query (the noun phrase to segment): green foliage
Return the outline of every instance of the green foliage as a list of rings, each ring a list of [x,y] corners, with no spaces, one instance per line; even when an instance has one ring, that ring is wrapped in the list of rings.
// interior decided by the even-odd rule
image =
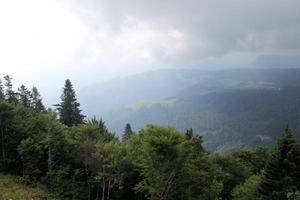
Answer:
[[[287,128],[285,132],[279,140],[276,148],[269,161],[263,174],[262,181],[260,187],[260,192],[264,200],[265,199],[273,199],[271,200],[287,199],[288,193],[294,193],[300,189],[300,148],[298,144],[293,136],[291,129]]]
[[[288,192],[287,197],[288,200],[300,200],[300,193],[298,190],[293,192]]]
[[[196,132],[201,132],[204,136],[204,147],[210,151],[219,152],[229,152],[236,149],[245,148],[251,148],[259,144],[271,147],[275,145],[282,128],[288,121],[295,132],[295,137],[300,140],[300,117],[299,113],[300,85],[300,69],[245,69],[241,70],[227,70],[220,72],[193,70],[161,70],[155,71],[142,75],[129,77],[125,80],[115,80],[109,83],[111,95],[105,95],[107,90],[100,90],[96,92],[92,87],[86,101],[94,103],[86,104],[86,111],[104,113],[103,109],[112,106],[104,116],[108,120],[110,128],[119,132],[123,131],[124,125],[127,121],[134,122],[135,129],[140,129],[150,122],[156,124],[164,126],[173,126],[182,132],[191,127]],[[127,107],[132,104],[139,105],[141,100],[154,99],[154,102],[147,103],[137,106]],[[118,101],[114,96],[122,97],[123,101]],[[122,106],[127,105],[113,112],[109,111]],[[139,91],[143,88],[151,87],[151,89]],[[159,84],[167,85],[170,87],[163,87]],[[130,87],[131,95],[127,94]],[[135,84],[138,78],[140,84]],[[169,100],[173,103],[164,103]],[[130,98],[131,102],[125,102]]]
[[[130,124],[128,122],[125,127],[124,133],[123,134],[122,141],[125,141],[129,139],[133,134],[134,136],[134,132],[133,132]]]
[[[20,178],[15,176],[9,175],[0,174],[0,199],[2,200],[11,199],[15,200],[34,199],[42,199],[53,200],[58,199],[52,195],[50,195],[44,187],[40,185],[34,187],[30,187],[23,185],[25,184],[20,183]]]
[[[3,82],[2,84],[2,80],[0,77],[0,100],[4,100],[5,96],[4,91]]]
[[[4,76],[5,83],[4,85],[6,90],[5,91],[5,99],[10,103],[14,103],[14,104],[18,102],[17,97],[17,93],[13,91],[12,87],[13,87],[12,83],[12,79],[9,75],[5,75],[7,76]]]
[[[245,182],[239,185],[234,189],[232,194],[233,198],[233,200],[257,200],[261,199],[261,197],[258,190],[261,181],[261,177],[257,175],[252,175],[254,176],[249,177]]]
[[[19,89],[18,88],[19,94],[20,103],[25,107],[30,107],[32,103],[31,101],[32,97],[32,95],[30,91],[23,85],[21,85]]]
[[[31,92],[32,98],[32,105],[31,105],[34,111],[38,113],[42,113],[46,110],[44,105],[43,105],[41,96],[37,88],[35,87],[33,87]]]
[[[215,173],[214,168],[207,155],[203,150],[201,145],[202,141],[201,137],[192,138],[192,141],[186,141],[182,134],[172,128],[159,127],[152,125],[148,125],[146,128],[141,130],[139,134],[141,135],[143,142],[142,146],[143,150],[142,155],[137,164],[141,170],[141,174],[143,179],[136,187],[137,191],[143,192],[150,200],[163,199],[217,199],[219,193],[222,187],[220,182],[219,182],[214,178],[213,173]]]
[[[269,150],[265,147],[259,146],[253,149],[243,149],[233,152],[232,155],[236,158],[237,158],[241,161],[247,166],[249,167],[252,174],[256,174],[257,175],[261,174],[261,172],[265,167],[270,156]]]
[[[191,128],[192,129],[188,129],[185,134],[186,139],[189,140],[193,138],[193,129]]]
[[[68,78],[65,82],[65,85],[63,89],[63,93],[61,97],[61,100],[60,104],[56,105],[59,113],[59,120],[64,124],[68,126],[78,125],[83,123],[84,122],[84,118],[85,116],[81,114],[80,105],[77,101],[75,91],[71,82]]]
[[[271,157],[267,148],[259,147],[251,149],[241,149],[228,154],[210,154],[203,146],[203,137],[190,129],[184,134],[173,128],[153,125],[149,125],[134,134],[129,123],[125,127],[124,137],[122,142],[112,133],[108,129],[104,121],[95,117],[84,123],[75,123],[75,118],[71,117],[72,124],[65,125],[58,120],[55,113],[50,111],[45,112],[38,91],[32,92],[34,97],[30,97],[30,93],[26,88],[21,86],[18,101],[10,103],[8,96],[0,101],[0,171],[22,176],[18,180],[27,186],[40,188],[40,183],[58,199],[75,200],[87,199],[92,200],[119,200],[177,200],[258,199],[299,199],[300,155],[299,145],[293,137],[291,130],[287,130],[279,141],[277,147]],[[43,198],[48,196],[35,196],[28,187],[22,186],[22,191],[10,184],[1,184],[1,174],[0,177],[0,198],[26,199],[30,197]],[[66,85],[65,98],[74,102],[65,107],[77,105],[74,91],[70,82]],[[15,189],[13,193],[8,187]]]
[[[222,169],[221,177],[223,184],[223,188],[221,193],[220,196],[222,199],[232,199],[232,190],[238,185],[244,182],[244,181],[251,176],[250,168],[244,164],[241,160],[236,158],[232,155],[216,155],[215,159],[215,163]]]
[[[139,164],[141,169],[142,169],[141,173],[144,178],[142,182],[137,185],[137,190],[144,192],[149,199],[154,200],[163,199],[167,199],[172,198],[173,194],[171,193],[176,190],[176,185],[178,184],[180,179],[179,176],[181,169],[182,171],[184,161],[183,150],[180,144],[182,143],[183,139],[179,133],[175,129],[167,128],[162,128],[150,125],[145,129],[141,130],[141,134],[145,135],[144,153],[144,157]]]

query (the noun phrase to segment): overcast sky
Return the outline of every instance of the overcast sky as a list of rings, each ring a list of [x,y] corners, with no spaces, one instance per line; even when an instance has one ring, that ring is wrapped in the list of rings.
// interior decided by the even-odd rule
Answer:
[[[277,56],[292,58],[297,58],[300,53],[300,0],[165,0],[19,0],[0,0],[0,75],[9,74],[13,76],[16,84],[24,83],[29,86],[36,85],[41,88],[42,93],[60,91],[64,79],[70,78],[78,89],[92,83],[107,80],[113,77],[126,75],[152,69],[180,67],[192,68],[213,69],[237,67],[247,67],[255,65],[258,56],[271,59]]]

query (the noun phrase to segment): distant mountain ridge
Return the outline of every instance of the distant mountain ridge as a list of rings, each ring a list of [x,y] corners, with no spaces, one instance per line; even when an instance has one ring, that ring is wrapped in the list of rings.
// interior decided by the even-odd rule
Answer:
[[[98,87],[92,98],[88,88],[85,92],[85,97],[95,101],[90,104],[89,101],[83,101],[83,105],[89,105],[93,113],[104,118],[110,129],[121,135],[124,126],[128,121],[137,130],[149,123],[174,126],[183,131],[190,128],[205,135],[205,145],[212,150],[227,151],[234,148],[249,147],[258,144],[264,144],[271,145],[287,123],[296,128],[296,133],[300,131],[300,69],[238,69],[234,70],[211,71],[193,70],[165,70],[153,71],[124,78]],[[99,109],[102,105],[106,109]],[[89,110],[84,107],[84,111]]]

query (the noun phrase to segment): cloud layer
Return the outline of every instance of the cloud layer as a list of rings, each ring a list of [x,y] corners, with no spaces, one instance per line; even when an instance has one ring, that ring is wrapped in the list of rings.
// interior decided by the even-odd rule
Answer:
[[[62,83],[65,78],[70,78],[79,85],[87,85],[94,82],[128,74],[135,73],[151,69],[170,67],[199,67],[210,69],[247,66],[254,63],[256,58],[262,55],[279,55],[293,58],[300,54],[300,11],[300,1],[294,0],[228,0],[224,1],[216,0],[93,0],[11,0],[0,2],[0,67],[2,72],[12,74],[16,79],[41,86],[45,90],[51,88],[57,89]],[[53,84],[53,77],[57,80]]]
[[[84,44],[88,50],[92,42],[96,50],[88,56],[95,57],[99,61],[108,57],[116,57],[121,64],[128,63],[135,64],[170,65],[195,65],[204,58],[224,56],[233,53],[242,52],[259,54],[291,51],[298,53],[300,45],[300,27],[298,23],[300,19],[300,2],[291,0],[286,1],[274,0],[261,1],[257,0],[247,0],[243,1],[237,0],[220,1],[214,0],[207,1],[191,0],[184,1],[180,0],[154,0],[150,1],[142,0],[129,0],[125,1],[111,0],[96,1],[89,0],[83,4],[78,2],[77,6],[78,10],[90,25],[90,34],[95,38]]]

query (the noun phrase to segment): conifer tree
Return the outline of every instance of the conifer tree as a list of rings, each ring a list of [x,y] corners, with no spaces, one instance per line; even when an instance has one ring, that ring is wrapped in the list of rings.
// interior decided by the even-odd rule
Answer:
[[[7,74],[4,78],[5,82],[4,86],[6,87],[5,93],[5,97],[8,102],[11,103],[17,103],[17,99],[16,94],[13,90],[12,87],[12,78],[8,75]]]
[[[185,136],[187,140],[191,140],[193,137],[193,129],[191,128],[192,129],[188,129],[185,134]]]
[[[65,82],[65,85],[63,89],[63,93],[61,97],[61,103],[55,106],[59,107],[57,109],[59,113],[59,120],[64,124],[68,126],[78,125],[84,123],[84,118],[85,116],[81,114],[80,105],[77,101],[75,91],[71,82],[68,78]]]
[[[32,94],[31,93],[24,85],[21,85],[19,89],[18,88],[19,93],[19,97],[20,101],[21,102],[23,106],[28,107],[32,106],[31,105]]]
[[[2,80],[0,77],[0,100],[3,100],[5,96],[4,95],[4,90]]]
[[[134,136],[134,132],[133,132],[130,124],[128,122],[125,127],[124,133],[122,139],[122,141],[125,141],[128,140],[133,134]]]
[[[108,131],[108,130],[105,124],[105,120],[104,122],[102,118],[101,118],[98,123],[99,129],[99,131],[101,134],[109,132]]]
[[[41,96],[37,88],[35,87],[33,87],[31,92],[32,96],[32,108],[38,113],[46,112],[45,111],[45,106],[43,105]]]
[[[279,140],[277,146],[268,163],[264,172],[259,190],[263,198],[267,200],[281,200],[288,199],[288,193],[295,193],[300,190],[300,148],[295,139],[293,135],[292,130],[287,127],[285,132]]]

